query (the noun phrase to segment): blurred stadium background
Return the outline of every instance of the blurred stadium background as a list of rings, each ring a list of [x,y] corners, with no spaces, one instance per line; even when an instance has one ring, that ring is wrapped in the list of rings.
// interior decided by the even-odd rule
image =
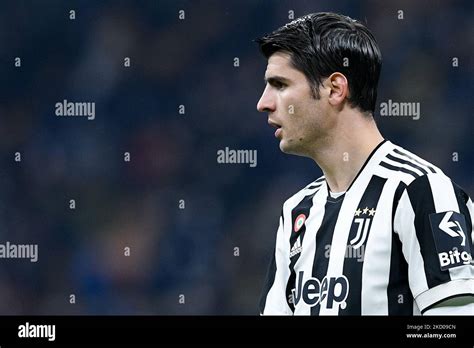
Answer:
[[[376,34],[384,59],[377,104],[389,100],[421,103],[421,118],[375,116],[385,137],[435,163],[473,197],[473,52],[474,36],[473,3],[469,1],[298,1],[292,0],[216,1],[2,1],[0,5],[0,242],[39,244],[39,261],[0,259],[0,314],[221,314],[225,315],[258,314],[257,303],[273,244],[281,206],[285,199],[321,174],[311,160],[282,154],[264,115],[255,111],[262,89],[266,63],[252,40],[290,21],[290,11],[297,17],[311,12],[334,11],[362,20]],[[96,119],[55,117],[54,104],[63,100],[96,102]],[[215,152],[227,147],[234,149],[256,149],[259,157],[256,169],[243,164],[218,164]],[[21,152],[22,162],[14,162],[14,152]],[[21,68],[14,67],[14,57],[21,57]],[[76,210],[69,209],[69,199],[76,199]],[[178,10],[185,10],[185,20],[178,20]],[[124,57],[131,57],[131,67],[124,67]],[[132,155],[129,163],[123,161],[124,151]],[[178,114],[178,105],[185,105],[185,115]],[[69,20],[69,10],[75,10],[76,20]],[[124,247],[131,247],[131,256],[124,256]],[[459,59],[459,67],[452,67],[453,56]],[[185,304],[179,304],[179,294],[185,295]],[[76,304],[69,303],[71,293],[76,296]],[[404,19],[398,20],[398,9],[403,11]],[[181,198],[186,209],[178,209]],[[452,161],[456,151],[459,161]],[[237,56],[239,67],[233,65]]]

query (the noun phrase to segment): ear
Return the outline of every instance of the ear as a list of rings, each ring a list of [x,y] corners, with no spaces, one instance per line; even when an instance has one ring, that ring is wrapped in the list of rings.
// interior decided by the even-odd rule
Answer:
[[[348,82],[344,74],[338,72],[334,72],[328,77],[327,81],[327,85],[330,89],[328,99],[329,103],[333,106],[342,106],[344,101],[349,95],[349,91]]]

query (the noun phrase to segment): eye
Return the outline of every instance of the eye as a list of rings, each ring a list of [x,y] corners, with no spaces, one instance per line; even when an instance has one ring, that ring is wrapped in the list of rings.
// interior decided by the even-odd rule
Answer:
[[[279,81],[273,81],[273,84],[272,82],[273,87],[274,87],[280,90],[285,88],[286,86],[285,84]]]

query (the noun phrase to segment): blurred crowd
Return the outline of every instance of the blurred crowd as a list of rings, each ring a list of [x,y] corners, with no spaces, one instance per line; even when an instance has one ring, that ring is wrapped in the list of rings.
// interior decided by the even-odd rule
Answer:
[[[474,193],[473,168],[472,114],[474,22],[471,2],[392,1],[261,1],[71,1],[3,1],[0,6],[0,198],[0,242],[39,244],[39,261],[0,259],[0,314],[258,314],[257,304],[275,238],[279,215],[285,199],[322,174],[311,160],[282,154],[264,115],[255,110],[262,90],[266,63],[253,40],[290,21],[291,10],[295,18],[311,12],[328,11],[340,12],[367,23],[379,42],[384,60],[377,104],[388,99],[421,103],[421,119],[375,116],[385,137],[439,166],[473,198]],[[54,105],[62,100],[96,102],[96,119],[56,117]],[[258,164],[254,169],[244,164],[219,164],[215,153],[224,148],[257,150]],[[15,67],[15,57],[21,57],[21,67]],[[21,153],[21,161],[15,161],[15,152]],[[458,67],[453,66],[453,57],[458,57]],[[130,58],[130,67],[123,64],[126,57]],[[130,153],[130,161],[123,160],[126,152]],[[70,199],[75,200],[75,209],[70,208]],[[71,10],[75,10],[75,19],[70,19]]]

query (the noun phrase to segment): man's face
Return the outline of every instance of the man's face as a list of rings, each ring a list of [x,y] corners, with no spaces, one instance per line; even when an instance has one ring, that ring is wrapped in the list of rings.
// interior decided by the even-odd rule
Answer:
[[[317,100],[312,96],[310,85],[304,74],[293,67],[290,62],[290,55],[284,52],[277,52],[269,57],[265,75],[266,87],[257,105],[259,112],[268,112],[268,123],[277,129],[275,135],[280,141],[280,150],[286,153],[311,157],[320,143],[328,137],[327,131],[331,126],[331,122],[328,116],[327,91],[323,87],[319,89],[321,98]]]

